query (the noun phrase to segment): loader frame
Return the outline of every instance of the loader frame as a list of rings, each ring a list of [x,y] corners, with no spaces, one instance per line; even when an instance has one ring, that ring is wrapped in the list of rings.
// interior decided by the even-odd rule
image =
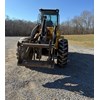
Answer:
[[[33,61],[38,63],[39,60],[40,63],[41,59],[40,60],[42,53],[42,51],[43,48],[48,48],[49,52],[48,53],[48,58],[46,62],[49,64],[51,64],[51,66],[54,66],[55,62],[54,63],[55,55],[55,47],[53,43],[52,45],[51,41],[49,44],[42,44],[28,43],[22,43],[21,42],[20,47],[24,48],[22,47],[28,47],[26,48],[32,47],[33,49]],[[40,49],[39,50],[38,54],[40,55],[38,55],[39,57],[38,61],[36,59],[35,51],[36,49]],[[28,59],[23,59],[24,61],[24,62]]]
[[[41,17],[41,23],[38,23],[32,30],[31,34],[28,38],[20,39],[17,44],[17,53],[18,65],[23,64],[21,63],[26,62],[32,60],[34,64],[35,60],[36,61],[40,62],[41,60],[41,58],[43,54],[42,50],[47,50],[47,55],[46,55],[48,58],[46,62],[52,66],[56,65],[55,64],[55,60],[57,57],[57,61],[60,66],[62,66],[67,63],[66,58],[67,60],[67,54],[64,52],[68,52],[68,41],[63,38],[60,34],[59,29],[59,10],[57,9],[53,10],[49,9],[40,9]],[[52,26],[48,26],[48,24],[47,24],[49,21],[47,18],[47,15],[49,15],[50,19],[50,21],[52,21],[54,20],[51,20],[51,15],[56,16],[56,23],[53,22],[53,25]],[[36,56],[37,53],[37,58]]]

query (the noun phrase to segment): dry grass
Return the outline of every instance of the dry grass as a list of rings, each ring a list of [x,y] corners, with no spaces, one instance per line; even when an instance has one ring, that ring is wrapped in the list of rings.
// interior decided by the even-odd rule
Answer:
[[[94,45],[94,35],[93,34],[90,34],[86,35],[63,35],[64,37],[68,39],[69,43],[69,44],[74,45],[76,45],[86,47],[92,47],[93,49]]]

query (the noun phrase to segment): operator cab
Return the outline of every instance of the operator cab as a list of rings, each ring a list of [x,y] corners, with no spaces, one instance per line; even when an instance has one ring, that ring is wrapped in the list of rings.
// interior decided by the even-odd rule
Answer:
[[[59,10],[57,9],[54,10],[50,9],[40,9],[40,23],[42,23],[44,15],[46,18],[46,23],[47,27],[51,27],[58,26],[59,22]]]

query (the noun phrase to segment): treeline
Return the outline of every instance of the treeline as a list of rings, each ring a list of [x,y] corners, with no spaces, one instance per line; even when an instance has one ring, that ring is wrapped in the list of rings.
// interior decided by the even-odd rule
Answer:
[[[63,34],[94,34],[94,16],[92,12],[87,11],[83,11],[80,16],[76,16],[72,19],[68,21],[63,22],[60,26],[62,26],[60,28]]]
[[[94,34],[94,17],[93,13],[88,11],[83,11],[85,12],[82,12],[80,16],[76,16],[72,19],[64,22],[60,24],[60,29],[62,34]],[[33,28],[35,27],[36,23],[36,22],[27,21],[23,20],[15,19],[11,19],[7,16],[6,15],[5,24],[5,35],[8,36],[29,36]]]
[[[15,19],[11,19],[7,16],[6,15],[5,24],[5,35],[8,36],[29,36],[33,28],[35,27],[36,23],[37,22],[34,22],[22,20]]]

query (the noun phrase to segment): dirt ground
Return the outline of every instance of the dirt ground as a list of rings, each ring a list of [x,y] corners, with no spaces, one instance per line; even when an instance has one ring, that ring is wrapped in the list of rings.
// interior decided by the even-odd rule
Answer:
[[[94,98],[94,49],[92,48],[87,48],[89,49],[82,47],[69,45],[69,61],[65,68],[60,68],[56,66],[53,68],[49,67],[48,65],[45,67],[41,67],[40,65],[36,67],[33,67],[17,66],[16,51],[16,44],[19,39],[19,37],[6,37],[5,40],[6,41],[5,48],[5,55],[6,53],[5,60],[5,92],[6,100],[93,100]]]

